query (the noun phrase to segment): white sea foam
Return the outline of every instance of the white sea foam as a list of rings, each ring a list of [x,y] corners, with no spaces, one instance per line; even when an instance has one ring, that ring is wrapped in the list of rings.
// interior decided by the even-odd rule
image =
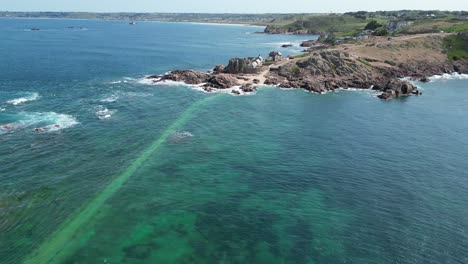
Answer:
[[[106,95],[104,98],[100,99],[100,102],[105,103],[110,103],[118,101],[118,100],[139,97],[149,97],[154,95],[152,93],[142,92],[130,92],[120,91],[116,91],[109,95]]]
[[[25,96],[10,100],[6,102],[6,103],[14,105],[17,105],[25,103],[30,101],[34,101],[40,98],[38,93],[26,93]]]
[[[146,77],[139,81],[139,83],[148,85],[157,86],[181,86],[190,88],[197,91],[208,93],[216,93],[229,94],[234,96],[243,95],[251,95],[256,93],[254,92],[243,92],[240,88],[240,86],[235,86],[228,88],[224,89],[220,89],[212,88],[209,92],[204,89],[204,85],[207,83],[196,84],[198,85],[190,84],[186,84],[185,82],[168,80],[161,81],[159,82],[147,81]],[[234,90],[240,94],[233,93]]]
[[[1,108],[0,106],[0,112],[2,112],[6,110],[5,108]]]
[[[96,107],[96,116],[101,120],[108,119],[112,117],[112,115],[117,111],[115,110],[110,110],[105,107],[101,105],[100,105]]]
[[[145,77],[140,79],[139,80],[138,78],[137,83],[145,85],[152,85],[157,84],[156,82],[161,80],[161,78],[153,78],[155,79],[151,78],[152,79]]]
[[[435,75],[429,78],[429,80],[433,81],[434,80],[455,80],[468,79],[468,74],[451,73],[453,74],[449,74]]]
[[[178,132],[178,131],[174,133],[173,133],[170,138],[170,141],[176,142],[180,142],[181,141],[186,140],[193,137],[194,135],[191,133],[187,131]]]
[[[101,102],[108,103],[114,102],[118,100],[119,98],[120,97],[116,94],[112,94],[112,95],[106,97],[100,100]]]
[[[35,113],[21,113],[17,114],[17,121],[12,123],[0,125],[0,132],[6,133],[10,133],[16,131],[16,130],[32,128],[34,132],[41,133],[52,132],[72,127],[80,123],[73,116],[65,114],[60,114],[53,112],[37,112]]]

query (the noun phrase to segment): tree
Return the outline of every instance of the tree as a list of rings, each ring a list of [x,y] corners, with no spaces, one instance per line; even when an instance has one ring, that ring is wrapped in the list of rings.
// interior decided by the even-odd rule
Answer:
[[[381,23],[380,25],[376,20],[372,20],[365,26],[365,30],[374,30],[380,27],[382,27]]]
[[[379,36],[387,36],[389,33],[387,29],[383,27],[380,27],[376,29],[374,35]]]

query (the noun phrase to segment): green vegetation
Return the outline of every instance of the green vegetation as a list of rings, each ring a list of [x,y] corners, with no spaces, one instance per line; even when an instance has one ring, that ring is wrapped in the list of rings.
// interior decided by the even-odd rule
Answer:
[[[309,17],[305,19],[300,19],[292,23],[281,26],[270,26],[270,31],[277,30],[287,32],[306,31],[310,33],[317,33],[321,32],[334,33],[341,33],[348,32],[364,28],[367,23],[365,19],[356,18],[351,16],[339,15],[324,15],[320,16],[315,16]]]
[[[310,55],[307,53],[303,53],[301,54],[293,55],[292,57],[295,59],[307,57]]]
[[[468,29],[468,20],[456,19],[426,19],[422,20],[415,21],[411,26],[404,29],[398,32],[402,34],[412,34],[433,33],[438,33],[442,31],[445,32],[460,32]]]
[[[372,67],[372,65],[367,61],[361,58],[357,58],[357,62],[358,61],[367,66]]]
[[[451,60],[457,60],[465,58],[468,58],[468,37],[466,33],[464,34],[452,35],[445,38],[444,41],[444,49],[446,50],[448,54],[448,58]]]
[[[323,41],[323,43],[329,44],[333,44],[331,45],[335,44],[336,40],[336,36],[332,33],[328,35]]]
[[[386,60],[383,62],[392,66],[396,66],[398,64],[393,61],[387,60]]]
[[[383,25],[378,23],[376,20],[371,20],[365,27],[364,29],[367,30],[376,30],[378,28],[382,27]]]
[[[468,20],[466,23],[462,23],[456,24],[446,28],[443,28],[443,31],[452,33],[455,32],[461,32],[467,30],[468,30]]]
[[[291,72],[297,75],[298,74],[300,73],[300,69],[296,66],[294,66],[291,68]]]
[[[374,34],[377,36],[385,36],[389,35],[389,34],[388,30],[384,27],[380,27],[376,29]]]

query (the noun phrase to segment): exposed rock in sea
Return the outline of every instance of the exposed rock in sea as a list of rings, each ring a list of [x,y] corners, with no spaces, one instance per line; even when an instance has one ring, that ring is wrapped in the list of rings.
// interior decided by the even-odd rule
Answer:
[[[240,87],[240,90],[244,91],[242,92],[248,93],[255,92],[257,90],[256,86],[253,85],[253,84],[247,83],[249,84],[245,84]]]
[[[313,46],[317,44],[317,41],[315,40],[306,40],[308,41],[304,41],[299,45],[302,47],[309,47]]]
[[[286,48],[294,46],[291,44],[284,44],[280,46],[283,48]]]
[[[183,82],[189,84],[198,84],[206,82],[210,77],[210,74],[196,71],[188,70],[175,70],[163,76],[158,76],[161,78],[160,81],[166,81],[168,80],[172,81]],[[147,78],[150,78],[151,80],[151,76]]]
[[[215,74],[208,78],[207,83],[203,86],[208,87],[210,87],[220,89],[225,89],[230,88],[234,86],[238,86],[239,84],[238,80],[235,75],[229,74]]]
[[[373,89],[383,91],[383,93],[377,96],[381,99],[387,100],[404,96],[415,94],[419,95],[420,93],[416,87],[411,83],[406,81],[404,81],[397,79],[392,79],[387,82],[381,86],[379,85],[374,86]]]

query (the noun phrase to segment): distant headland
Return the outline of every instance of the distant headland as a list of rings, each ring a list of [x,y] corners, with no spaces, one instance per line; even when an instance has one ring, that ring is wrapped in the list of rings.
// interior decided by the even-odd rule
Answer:
[[[305,41],[300,45],[305,48],[303,54],[285,57],[278,51],[273,51],[264,57],[232,58],[227,65],[217,65],[211,73],[198,72],[190,70],[176,70],[162,76],[152,76],[146,77],[154,82],[177,81],[200,86],[207,92],[235,87],[231,93],[238,94],[255,91],[259,85],[271,85],[286,88],[299,88],[318,93],[349,88],[381,90],[379,98],[387,100],[402,96],[423,94],[412,83],[402,79],[406,77],[426,82],[430,76],[449,73],[468,74],[468,19],[460,18],[448,20],[435,18],[436,14],[428,14],[424,20],[418,21],[387,19],[382,18],[366,19],[367,23],[358,28],[350,28],[350,23],[338,28],[352,31],[348,33],[332,31],[328,32],[305,31],[293,32],[295,34],[320,33],[320,39]],[[323,30],[327,23],[336,23],[336,17],[311,18],[311,24],[303,24],[309,28],[321,26]],[[274,31],[273,34],[292,34],[291,31],[283,32]],[[342,15],[339,19],[349,19],[349,15]],[[267,27],[266,31],[272,30]]]

